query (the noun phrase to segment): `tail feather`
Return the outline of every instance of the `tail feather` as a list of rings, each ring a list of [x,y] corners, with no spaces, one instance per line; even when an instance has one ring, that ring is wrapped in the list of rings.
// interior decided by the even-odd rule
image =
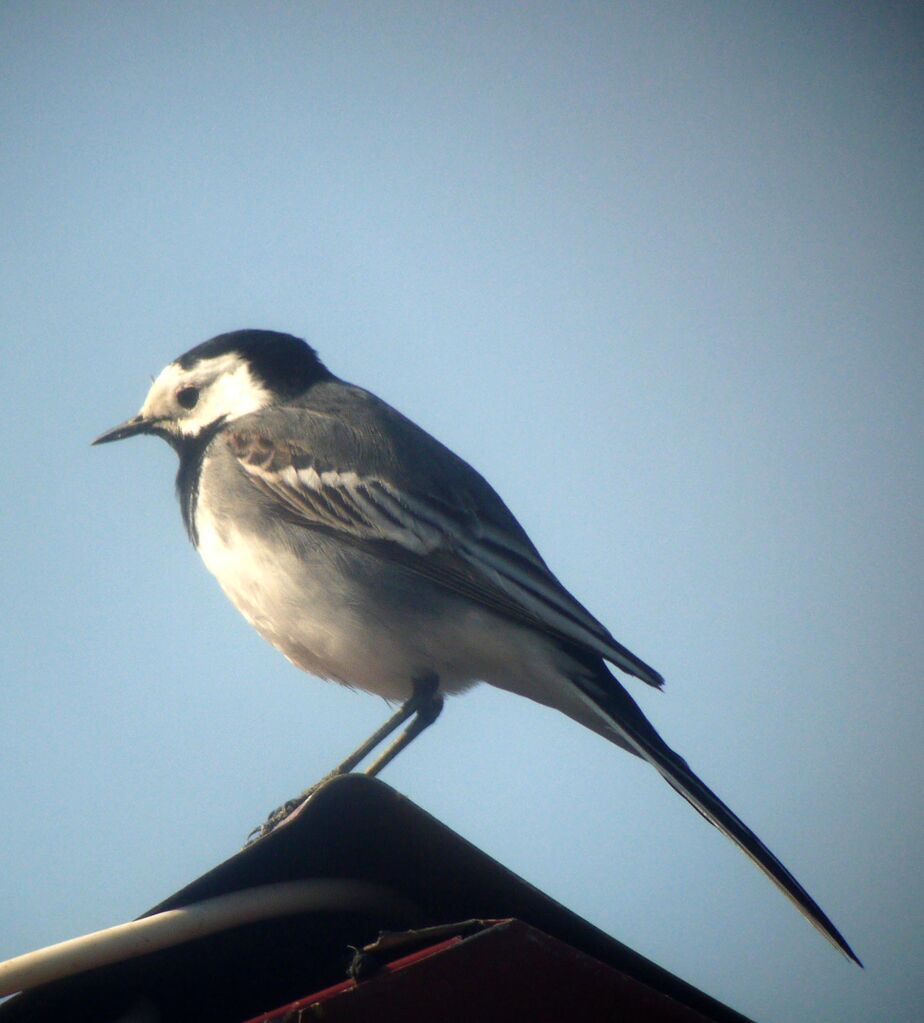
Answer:
[[[620,742],[651,764],[674,789],[678,792],[706,819],[737,845],[780,889],[806,918],[845,956],[862,967],[861,962],[839,931],[815,901],[782,863],[719,797],[701,781],[682,758],[664,742],[631,697],[607,671],[605,689],[599,681],[577,676],[573,680],[586,700],[605,716]]]

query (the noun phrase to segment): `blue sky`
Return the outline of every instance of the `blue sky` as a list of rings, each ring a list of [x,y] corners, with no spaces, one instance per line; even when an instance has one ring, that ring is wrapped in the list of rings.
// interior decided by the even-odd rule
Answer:
[[[922,238],[921,19],[911,5],[527,4],[7,4],[0,9],[3,401],[3,711],[0,959],[134,916],[232,852],[267,810],[322,774],[383,719],[382,702],[304,677],[257,637],[224,599],[185,539],[173,495],[174,454],[151,440],[91,450],[93,436],[138,409],[152,374],[194,344],[224,330],[257,325],[307,336],[334,372],[378,392],[469,460],[493,482],[564,582],[620,639],[667,676],[665,694],[633,691],[664,735],[788,865],[841,928],[869,968],[851,969],[744,858],[643,765],[550,711],[484,687],[450,704],[440,723],[386,773],[386,780],[538,887],[666,968],[757,1019],[912,1020],[922,998],[922,589]]]

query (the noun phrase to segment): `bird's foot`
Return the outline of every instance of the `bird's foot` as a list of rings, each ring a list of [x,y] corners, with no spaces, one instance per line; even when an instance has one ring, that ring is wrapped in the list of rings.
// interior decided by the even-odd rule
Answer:
[[[298,796],[287,801],[269,813],[265,821],[251,830],[247,837],[244,848],[248,847],[269,834],[286,821],[308,800],[313,793],[333,775],[329,775],[305,790]]]
[[[414,680],[412,696],[374,733],[337,767],[318,782],[271,812],[264,823],[251,831],[245,844],[245,848],[269,834],[293,815],[317,789],[333,778],[353,772],[357,766],[401,725],[412,719],[404,730],[364,771],[367,776],[374,777],[439,716],[443,706],[443,698],[439,691],[439,679],[434,673]]]

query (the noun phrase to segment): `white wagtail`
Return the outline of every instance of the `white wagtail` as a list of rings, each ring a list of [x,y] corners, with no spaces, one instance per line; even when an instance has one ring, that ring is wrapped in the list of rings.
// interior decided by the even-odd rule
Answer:
[[[656,688],[664,684],[660,675],[623,646],[557,581],[518,522],[488,483],[464,461],[376,396],[331,374],[304,340],[271,331],[245,330],[217,336],[171,362],[154,381],[138,415],[97,438],[96,444],[152,433],[170,442],[180,458],[177,487],[183,519],[192,542],[233,603],[260,634],[303,670],[404,703],[400,711],[336,770],[348,772],[404,721],[411,719],[404,733],[367,770],[376,773],[439,714],[443,697],[484,681],[556,709],[651,764],[697,810],[744,851],[839,950],[859,962],[843,937],[794,876],[663,740],[604,662]]]

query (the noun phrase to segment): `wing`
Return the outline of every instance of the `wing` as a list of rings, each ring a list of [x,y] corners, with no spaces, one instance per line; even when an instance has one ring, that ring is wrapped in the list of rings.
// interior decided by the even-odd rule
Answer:
[[[664,683],[660,675],[625,648],[558,582],[503,502],[476,472],[423,431],[372,396],[351,388],[358,396],[347,410],[276,409],[262,430],[244,420],[225,431],[226,442],[246,477],[295,524],[335,535],[341,540],[397,563],[505,617],[602,656],[621,669],[657,687]]]

